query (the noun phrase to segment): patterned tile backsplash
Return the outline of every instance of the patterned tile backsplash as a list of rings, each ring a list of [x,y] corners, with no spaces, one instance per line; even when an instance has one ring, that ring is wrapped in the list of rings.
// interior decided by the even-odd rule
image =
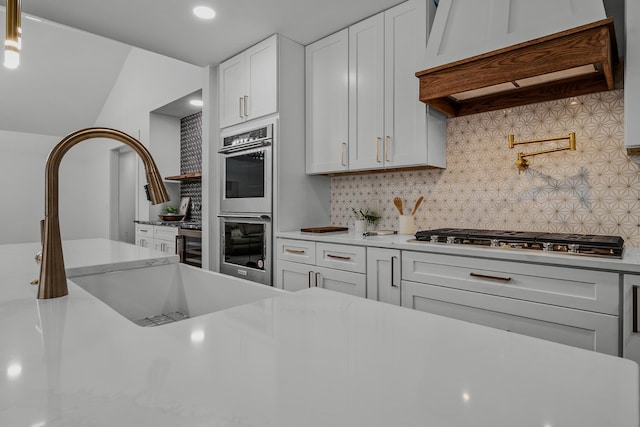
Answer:
[[[182,118],[180,126],[181,134],[181,142],[180,146],[181,150],[180,168],[181,174],[200,172],[202,171],[202,113],[200,112]],[[191,197],[191,205],[186,220],[191,221],[202,221],[202,189],[201,180],[196,181],[183,181],[180,185],[180,197]]]
[[[422,194],[425,199],[415,218],[415,230],[447,227],[615,235],[623,237],[627,246],[640,246],[640,158],[627,156],[624,146],[624,108],[622,90],[605,92],[450,119],[447,123],[447,168],[416,171],[404,171],[333,177],[331,183],[331,219],[333,225],[348,226],[352,221],[351,208],[371,208],[382,214],[378,229],[398,229],[398,214],[391,200],[398,195],[410,208]],[[530,152],[553,147],[553,143],[516,146],[513,150],[508,148],[507,135],[514,134],[516,141],[564,136],[576,132],[577,149],[529,157],[530,168],[519,174],[515,164],[518,151]],[[567,146],[566,140],[557,144]]]

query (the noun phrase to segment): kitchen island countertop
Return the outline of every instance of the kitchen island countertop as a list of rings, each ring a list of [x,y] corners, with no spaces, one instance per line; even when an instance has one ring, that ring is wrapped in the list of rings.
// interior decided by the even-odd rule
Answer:
[[[0,365],[3,377],[0,383],[0,426],[217,426],[222,427],[429,426],[638,427],[639,418],[638,366],[631,361],[321,289],[312,289],[288,294],[154,328],[142,328],[130,322],[69,280],[69,296],[50,300],[37,300],[35,287],[28,284],[34,275],[33,255],[39,244],[0,245],[2,289],[0,296]],[[106,271],[112,267],[176,262],[175,258],[125,244],[98,239],[64,243],[66,265],[77,272]]]

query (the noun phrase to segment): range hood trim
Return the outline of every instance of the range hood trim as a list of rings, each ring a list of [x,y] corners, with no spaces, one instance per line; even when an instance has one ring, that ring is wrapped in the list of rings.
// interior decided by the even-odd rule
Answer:
[[[416,76],[420,79],[420,100],[451,117],[461,116],[539,102],[614,89],[614,66],[618,58],[612,17],[469,58],[417,72]],[[590,64],[599,71],[580,76],[538,84],[483,96],[457,101],[449,97],[454,94],[551,73]]]

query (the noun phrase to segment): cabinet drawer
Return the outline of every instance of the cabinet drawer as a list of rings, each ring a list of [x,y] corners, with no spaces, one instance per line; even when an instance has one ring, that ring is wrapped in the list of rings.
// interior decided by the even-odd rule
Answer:
[[[411,281],[475,292],[550,304],[608,314],[617,315],[619,311],[619,275],[615,273],[517,262],[492,260],[408,251],[402,251],[402,279]]]
[[[316,260],[316,243],[311,241],[286,239],[278,239],[276,245],[276,255],[278,259],[290,261],[307,264],[315,264]]]
[[[443,287],[415,283],[402,280],[401,285],[401,296],[402,306],[443,316],[509,331],[594,351],[618,356],[618,317],[609,315],[513,299]]]
[[[137,237],[138,235],[142,237],[153,238],[153,227],[152,225],[142,224],[136,224],[135,227],[135,232]]]
[[[341,270],[362,273],[366,273],[366,248],[363,246],[353,246],[349,245],[333,244],[316,242],[316,265]]]
[[[154,238],[169,241],[175,242],[175,237],[178,233],[178,227],[177,227],[154,226]]]

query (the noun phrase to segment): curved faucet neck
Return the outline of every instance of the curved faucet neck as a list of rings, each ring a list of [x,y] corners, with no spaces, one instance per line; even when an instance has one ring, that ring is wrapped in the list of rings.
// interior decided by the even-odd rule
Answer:
[[[71,133],[60,141],[50,152],[45,169],[45,218],[42,224],[42,237],[43,251],[38,293],[38,298],[43,299],[60,297],[68,294],[59,225],[59,169],[62,158],[73,146],[84,140],[95,138],[114,139],[131,147],[140,157],[144,165],[151,199],[154,204],[165,202],[169,200],[167,192],[155,163],[149,151],[141,142],[127,134],[118,130],[106,128],[87,128]]]

